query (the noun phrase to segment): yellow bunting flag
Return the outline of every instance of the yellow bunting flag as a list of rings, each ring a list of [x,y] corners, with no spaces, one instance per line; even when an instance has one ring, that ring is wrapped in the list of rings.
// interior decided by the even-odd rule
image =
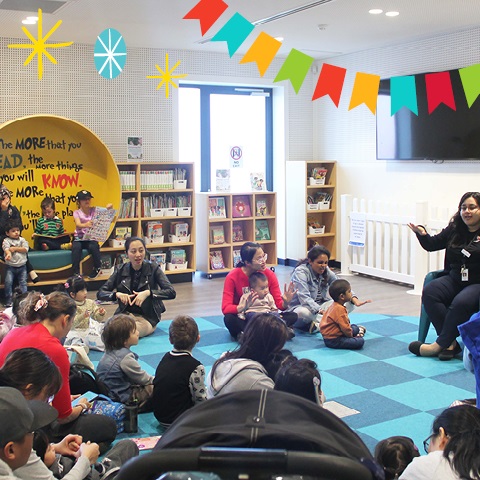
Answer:
[[[356,75],[353,89],[349,107],[350,110],[364,103],[371,111],[374,115],[376,112],[376,105],[380,81],[380,76],[359,72],[357,72]]]
[[[256,62],[260,75],[262,78],[278,51],[282,43],[264,32],[261,32],[239,63],[242,64],[252,62]]]

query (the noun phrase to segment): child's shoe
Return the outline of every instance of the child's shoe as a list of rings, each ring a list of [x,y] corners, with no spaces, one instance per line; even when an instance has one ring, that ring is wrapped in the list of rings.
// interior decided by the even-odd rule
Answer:
[[[49,249],[48,245],[46,243],[42,243],[41,245],[41,249],[44,251],[48,251]]]
[[[29,275],[33,283],[37,283],[40,279],[37,273],[33,270],[29,272]]]
[[[367,328],[361,325],[358,325],[359,330],[359,334],[363,336],[364,336],[367,330],[365,329]]]
[[[319,322],[318,322],[314,320],[314,321],[311,322],[309,329],[309,333],[311,334],[318,333],[319,331],[319,326],[320,326]]]
[[[89,279],[93,279],[97,277],[99,274],[101,269],[99,268],[94,268],[92,272],[90,273],[89,278]]]
[[[61,244],[60,248],[63,250],[71,250],[72,248],[72,243],[70,242],[71,243],[67,243]]]

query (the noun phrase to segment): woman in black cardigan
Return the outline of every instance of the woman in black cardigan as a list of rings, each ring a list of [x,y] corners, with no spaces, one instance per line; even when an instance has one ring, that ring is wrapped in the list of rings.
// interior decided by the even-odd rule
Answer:
[[[419,356],[438,356],[440,360],[449,360],[462,351],[456,340],[459,334],[457,326],[468,320],[472,315],[479,310],[480,286],[480,192],[467,192],[462,197],[459,203],[457,211],[446,228],[436,235],[430,236],[423,226],[411,224],[409,226],[416,235],[422,247],[428,251],[434,251],[446,249],[445,262],[445,274],[427,284],[424,288],[422,294],[422,303],[437,332],[438,338],[431,344],[423,344],[417,341],[410,344],[409,350]]]

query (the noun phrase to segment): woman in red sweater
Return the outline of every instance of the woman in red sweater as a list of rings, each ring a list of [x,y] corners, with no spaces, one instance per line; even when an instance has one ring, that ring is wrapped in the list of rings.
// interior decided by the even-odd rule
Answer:
[[[266,256],[260,244],[252,242],[246,242],[241,248],[240,252],[241,260],[235,269],[230,271],[225,279],[222,300],[222,312],[224,315],[224,322],[232,337],[237,338],[239,334],[243,331],[246,325],[246,320],[239,317],[240,309],[239,305],[240,299],[245,292],[250,292],[250,296],[247,302],[247,308],[252,304],[258,294],[249,290],[249,276],[255,272],[260,271],[267,276],[270,294],[274,297],[276,306],[280,310],[285,310],[295,293],[294,284],[285,285],[283,295],[282,295],[277,278],[273,271],[266,267]],[[298,318],[296,314],[292,312],[282,312],[281,315],[288,326],[293,325]]]
[[[68,355],[60,340],[66,336],[72,325],[76,310],[76,302],[63,292],[54,292],[46,296],[38,292],[31,292],[24,302],[25,307],[19,312],[19,318],[25,326],[11,330],[0,344],[0,367],[4,364],[8,354],[17,349],[30,347],[39,349],[46,354],[59,369],[62,379],[62,386],[53,398],[52,405],[58,412],[58,420],[52,428],[52,434],[57,438],[61,438],[70,433],[82,435],[84,441],[90,441],[106,445],[112,442],[116,436],[116,426],[113,419],[100,415],[81,415],[87,408],[83,402],[72,408],[72,400],[70,392],[69,380],[70,364]]]

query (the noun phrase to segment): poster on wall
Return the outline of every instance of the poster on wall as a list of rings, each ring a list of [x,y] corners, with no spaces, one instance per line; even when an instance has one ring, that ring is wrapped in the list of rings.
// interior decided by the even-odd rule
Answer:
[[[366,229],[366,213],[352,212],[350,215],[350,234],[349,245],[352,246],[364,248],[365,247]]]
[[[230,192],[230,169],[217,169],[216,172],[216,191],[219,192]]]
[[[128,137],[128,160],[143,160],[143,146],[142,137]]]

